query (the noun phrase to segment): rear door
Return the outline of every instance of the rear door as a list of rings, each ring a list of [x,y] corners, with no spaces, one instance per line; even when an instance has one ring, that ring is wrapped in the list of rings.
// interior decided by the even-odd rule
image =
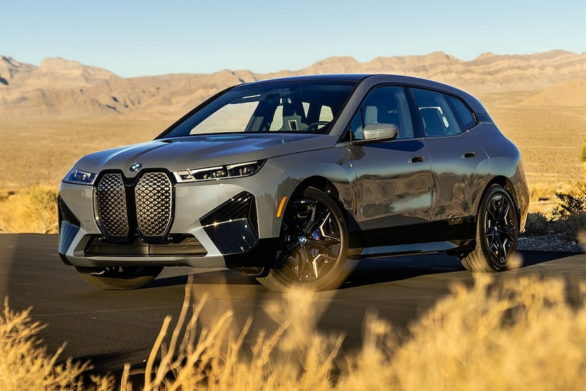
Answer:
[[[353,159],[350,163],[355,176],[352,185],[355,197],[354,214],[356,221],[365,235],[366,246],[372,246],[417,240],[411,235],[401,235],[408,232],[405,227],[414,227],[429,221],[432,199],[433,181],[431,175],[429,154],[423,142],[415,138],[414,127],[406,93],[404,87],[390,86],[383,86],[374,89],[369,93],[350,124],[352,139],[357,142],[350,144]],[[363,138],[362,129],[370,123],[392,123],[399,129],[396,140],[360,143]]]
[[[433,175],[433,199],[431,211],[431,220],[438,222],[445,221],[451,226],[469,223],[473,222],[476,212],[474,208],[474,202],[477,192],[481,190],[480,182],[481,178],[480,173],[489,167],[482,167],[487,158],[483,148],[476,142],[474,130],[476,120],[473,113],[463,101],[458,97],[430,90],[410,88],[409,92],[415,107],[415,125],[423,133],[425,143],[429,151],[431,162],[431,171]]]

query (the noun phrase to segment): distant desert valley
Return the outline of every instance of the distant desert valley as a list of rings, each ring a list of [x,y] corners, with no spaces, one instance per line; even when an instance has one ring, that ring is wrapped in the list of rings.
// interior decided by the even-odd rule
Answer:
[[[151,139],[176,120],[179,116],[219,90],[235,84],[270,78],[296,75],[334,73],[387,73],[409,75],[432,79],[459,87],[479,97],[504,133],[520,146],[529,183],[537,196],[584,179],[584,170],[580,159],[586,135],[586,55],[557,50],[526,55],[500,55],[485,53],[470,61],[465,61],[441,52],[418,56],[379,57],[367,62],[360,62],[351,57],[330,57],[303,69],[260,74],[247,70],[223,70],[209,74],[177,74],[124,78],[104,69],[60,58],[45,59],[39,66],[24,63],[7,56],[0,56],[0,190],[15,190],[38,185],[56,187],[68,168],[82,155],[97,150]],[[541,195],[542,202],[547,202],[549,196]]]

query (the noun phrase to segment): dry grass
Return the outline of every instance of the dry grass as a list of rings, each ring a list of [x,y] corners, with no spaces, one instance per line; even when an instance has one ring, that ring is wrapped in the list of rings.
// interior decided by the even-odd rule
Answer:
[[[50,355],[38,339],[38,333],[45,327],[41,324],[30,319],[30,309],[18,313],[10,310],[5,300],[3,312],[0,317],[0,390],[5,391],[40,390],[81,390],[85,389],[81,375],[90,368],[89,363],[76,363],[71,360],[67,360],[63,363],[57,363],[63,348]],[[111,390],[114,384],[113,379],[92,377],[93,384],[92,389],[99,390]]]
[[[53,233],[57,232],[57,193],[55,189],[47,186],[36,186],[30,188],[22,189],[15,191],[6,191],[0,192],[0,232],[21,232],[44,233]]]
[[[411,337],[405,340],[397,338],[391,325],[371,314],[365,321],[365,333],[361,351],[342,354],[339,349],[342,339],[339,335],[323,335],[317,328],[316,293],[293,289],[267,306],[267,310],[277,323],[276,331],[269,333],[260,332],[251,347],[244,342],[251,333],[251,320],[236,325],[231,312],[225,312],[206,324],[199,322],[206,307],[204,298],[193,304],[192,286],[187,285],[185,301],[175,328],[170,329],[171,319],[167,317],[155,342],[144,372],[144,390],[335,390],[513,390],[583,390],[586,386],[583,370],[586,366],[586,307],[583,300],[585,285],[567,287],[562,280],[544,280],[533,277],[493,279],[481,274],[471,288],[456,284],[450,294],[410,327]],[[0,389],[9,391],[28,384],[35,390],[67,388],[76,389],[83,366],[69,363],[55,366],[55,359],[36,346],[35,338],[40,326],[29,321],[27,311],[18,315],[6,310],[0,322],[0,341],[3,353],[0,364]],[[140,389],[129,383],[131,368],[127,365],[120,381],[122,390]],[[107,388],[109,379],[94,379],[103,390]]]

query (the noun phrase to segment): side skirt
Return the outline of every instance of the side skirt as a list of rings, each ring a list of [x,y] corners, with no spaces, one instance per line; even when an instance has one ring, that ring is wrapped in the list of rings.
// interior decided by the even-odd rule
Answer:
[[[463,248],[467,241],[463,242],[457,241],[440,241],[436,242],[417,243],[397,245],[366,247],[360,253],[353,257],[370,258],[397,256],[415,254],[427,254],[441,252],[446,252],[456,254],[458,249]]]
[[[363,244],[361,253],[372,254],[385,252],[385,254],[448,251],[467,246],[474,239],[476,224],[473,216],[420,224],[374,229],[354,233],[351,242]]]

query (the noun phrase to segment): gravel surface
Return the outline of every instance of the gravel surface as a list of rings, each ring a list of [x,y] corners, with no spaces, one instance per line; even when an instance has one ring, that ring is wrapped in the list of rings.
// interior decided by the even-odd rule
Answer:
[[[574,241],[569,241],[563,240],[559,234],[551,234],[547,235],[520,237],[516,250],[535,251],[569,252],[576,253],[583,253],[586,249],[586,245],[582,244],[582,245]]]

